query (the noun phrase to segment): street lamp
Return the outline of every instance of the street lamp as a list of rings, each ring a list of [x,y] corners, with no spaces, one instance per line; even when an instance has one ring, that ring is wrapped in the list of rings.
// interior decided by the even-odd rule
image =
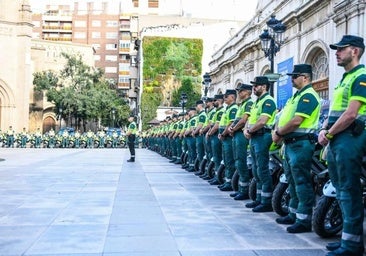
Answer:
[[[112,127],[115,127],[115,110],[116,109],[112,108]]]
[[[270,66],[270,73],[274,73],[274,57],[280,50],[281,45],[284,43],[284,33],[286,30],[286,26],[280,21],[275,18],[275,15],[272,15],[270,19],[268,20],[266,24],[267,24],[268,28],[263,30],[263,32],[259,37],[261,41],[262,49],[265,55],[269,60],[271,65]],[[270,93],[273,97],[273,87],[271,84]]]
[[[187,97],[186,93],[182,93],[180,97],[180,103],[182,107],[182,112],[184,113],[185,104],[187,103]]]
[[[204,85],[204,96],[206,99],[208,91],[208,90],[210,86],[211,81],[212,81],[209,74],[206,72],[203,76],[203,80],[202,84]]]
[[[60,123],[59,128],[61,131],[61,127],[62,123],[61,124],[62,120],[62,114],[63,110],[62,107],[59,107],[59,115]]]

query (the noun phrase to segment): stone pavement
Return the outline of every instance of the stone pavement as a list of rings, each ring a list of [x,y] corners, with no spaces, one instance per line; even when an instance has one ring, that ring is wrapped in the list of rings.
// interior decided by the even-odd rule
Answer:
[[[315,233],[289,234],[285,231],[285,227],[275,223],[276,213],[252,213],[250,209],[246,209],[243,202],[231,200],[227,192],[222,192],[196,176],[180,168],[154,152],[144,149],[137,149],[137,163],[126,163],[129,156],[128,149],[0,149],[0,157],[6,160],[0,162],[0,256],[20,255],[31,256],[167,256],[275,256],[279,255],[304,256],[325,255],[324,245],[331,240],[320,239]]]

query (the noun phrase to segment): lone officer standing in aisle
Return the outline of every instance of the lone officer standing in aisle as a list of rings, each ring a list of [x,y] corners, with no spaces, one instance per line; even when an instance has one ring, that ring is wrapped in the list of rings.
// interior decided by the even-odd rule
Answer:
[[[250,175],[249,170],[247,164],[247,153],[249,141],[244,135],[242,130],[246,123],[250,114],[251,109],[253,104],[251,97],[252,91],[252,85],[242,84],[237,88],[239,98],[241,103],[236,114],[235,120],[230,127],[229,130],[233,135],[233,151],[236,169],[239,174],[239,187],[238,191],[230,195],[236,200],[242,200],[249,199],[249,189]]]
[[[253,208],[252,212],[267,212],[272,211],[271,201],[273,188],[272,178],[269,169],[269,149],[272,142],[271,134],[271,130],[274,123],[276,111],[276,105],[274,99],[268,93],[270,85],[268,78],[264,76],[257,76],[254,81],[252,81],[254,93],[258,98],[252,108],[251,111],[244,134],[248,140],[250,138],[250,150],[253,161],[252,166],[253,175],[257,182],[257,192],[255,201],[246,204],[246,208]]]
[[[360,59],[364,52],[365,48],[364,39],[360,37],[351,35],[345,35],[339,43],[331,44],[330,48],[336,51],[337,65],[343,67],[345,71],[339,84],[335,87],[327,124],[325,123],[322,130],[319,134],[318,140],[321,145],[329,145],[329,149],[327,155],[328,167],[331,180],[337,191],[336,196],[338,200],[342,211],[343,225],[341,244],[328,244],[327,249],[332,250],[326,256],[359,256],[363,255],[364,247],[363,226],[364,214],[364,210],[360,180],[362,168],[362,159],[365,153],[366,148],[366,133],[365,129],[366,113],[366,70],[365,66],[360,64]]]
[[[130,115],[129,119],[128,117],[129,125],[126,134],[128,141],[128,145],[130,153],[130,159],[126,161],[129,162],[135,162],[135,143],[137,128],[134,115]]]
[[[225,183],[218,188],[222,191],[232,191],[233,189],[231,184],[231,180],[235,171],[235,162],[233,154],[233,146],[232,137],[230,133],[229,128],[235,119],[238,108],[236,101],[236,90],[228,89],[225,93],[225,102],[227,105],[225,112],[222,117],[220,123],[220,129],[218,137],[222,141],[223,149],[223,155],[225,167]]]
[[[286,74],[291,76],[293,85],[298,90],[287,102],[281,114],[275,131],[272,135],[273,142],[280,144],[282,140],[285,145],[284,155],[286,163],[285,173],[289,186],[290,193],[289,212],[287,216],[277,218],[276,222],[280,224],[293,224],[286,229],[290,233],[296,233],[311,232],[312,209],[314,204],[314,194],[310,172],[315,146],[316,139],[314,134],[318,126],[320,111],[320,98],[312,86],[312,69],[311,65],[305,64],[294,65],[294,72]]]
[[[218,137],[219,129],[219,124],[223,115],[225,111],[225,107],[223,105],[224,94],[219,94],[214,96],[215,102],[214,100],[214,105],[216,109],[216,111],[212,121],[213,125],[208,132],[208,136],[212,138],[211,142],[211,146],[213,158],[215,173],[215,177],[208,181],[211,185],[218,185],[220,184],[218,178],[218,170],[222,160],[222,144]]]

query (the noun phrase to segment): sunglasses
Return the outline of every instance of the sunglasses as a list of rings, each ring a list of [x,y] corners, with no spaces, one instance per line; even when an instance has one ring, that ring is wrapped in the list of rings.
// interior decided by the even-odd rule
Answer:
[[[306,76],[302,74],[294,74],[290,76],[293,78],[291,79],[296,79],[301,76]]]

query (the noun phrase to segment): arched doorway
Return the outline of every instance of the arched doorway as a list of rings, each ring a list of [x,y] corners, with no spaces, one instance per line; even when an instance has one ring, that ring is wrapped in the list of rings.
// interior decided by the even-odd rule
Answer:
[[[308,63],[312,65],[313,73],[313,88],[317,91],[319,95],[322,99],[329,100],[329,59],[324,49],[324,43],[316,41],[311,43],[307,48],[305,52],[305,63]]]
[[[55,130],[56,127],[56,123],[53,117],[49,116],[47,117],[43,120],[43,126],[42,130],[44,134],[45,133],[52,129]]]

